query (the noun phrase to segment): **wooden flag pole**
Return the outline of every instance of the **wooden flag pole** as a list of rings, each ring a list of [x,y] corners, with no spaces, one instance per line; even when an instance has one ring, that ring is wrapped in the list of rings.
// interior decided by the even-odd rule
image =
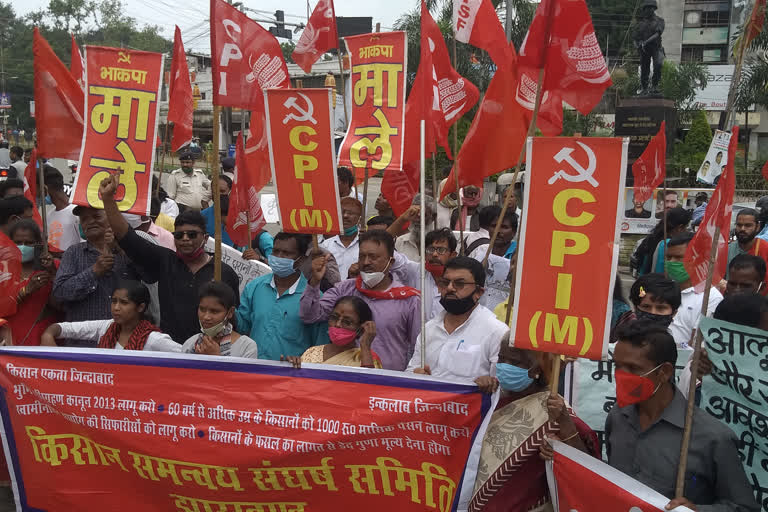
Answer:
[[[666,180],[666,173],[663,182],[662,212],[663,231],[664,243],[664,247],[663,262],[667,260],[668,235],[667,230],[667,216],[666,197],[667,193]],[[654,272],[654,268],[655,262],[651,260],[651,272]],[[667,272],[666,266],[665,264],[663,272],[665,277],[668,277]]]
[[[37,171],[38,175],[37,194],[41,201],[42,208],[41,209],[42,232],[43,246],[43,254],[48,254],[48,237],[47,214],[45,200],[45,182],[43,165],[43,161],[39,158],[37,162],[38,167]]]
[[[460,235],[459,244],[459,255],[464,255],[464,226],[465,220],[463,216],[462,204],[462,200],[459,183],[459,177],[455,165],[455,159],[457,158],[459,149],[458,146],[458,123],[453,124],[453,147],[454,165],[453,172],[455,180],[455,187],[457,198],[457,209],[458,213],[457,217],[459,226]],[[457,43],[455,33],[452,42],[452,64],[455,69],[457,57]],[[449,226],[453,230],[456,226]]]
[[[366,231],[366,225],[367,205],[368,195],[369,173],[369,169],[366,165],[365,172],[364,182],[363,189],[363,195],[362,214],[360,220],[360,231]]]
[[[425,120],[420,120],[420,191],[421,195],[420,208],[420,262],[419,266],[420,274],[420,284],[421,296],[425,297],[426,274],[425,270],[426,256],[425,251],[426,221],[426,209],[427,207],[425,194],[426,190],[426,156],[425,151],[426,143]],[[421,339],[421,356],[422,369],[426,364],[426,343],[427,343],[425,326],[426,322],[426,306],[423,299],[420,303]]]
[[[436,175],[437,170],[436,167],[436,156],[434,153],[432,156],[432,195],[436,202],[438,198],[437,196],[438,192],[437,178]],[[438,224],[437,217],[435,214],[435,218],[433,224],[433,229],[438,230]]]
[[[213,111],[213,151],[211,156],[212,186],[211,185],[214,210],[215,238],[214,263],[214,280],[221,281],[221,268],[222,270],[221,253],[222,227],[221,222],[220,199],[218,194],[219,164],[218,160],[220,139],[220,124],[221,106],[214,106]],[[213,193],[213,187],[216,187],[216,193]]]
[[[524,156],[527,142],[524,142],[520,152],[517,164],[514,172],[511,189],[506,192],[505,196],[500,214],[490,239],[489,245],[482,263],[485,269],[487,267],[488,260],[493,248],[506,212],[509,207],[510,199],[514,194],[514,187],[517,182]],[[543,67],[539,71],[534,108],[526,137],[532,137],[535,132],[537,119],[541,103],[543,91],[543,83],[545,72]],[[510,294],[510,303],[512,298]]]
[[[550,395],[557,395],[559,390],[559,378],[561,363],[561,358],[559,354],[552,354],[553,358],[552,365],[552,371],[549,384],[550,390]]]
[[[246,196],[248,199],[248,204],[246,210],[247,238],[248,236],[248,249],[252,248],[253,242],[251,227],[250,209],[250,196],[247,191]],[[242,144],[244,149],[247,139],[245,133],[245,120],[247,120],[249,130],[250,128],[250,111],[243,110],[241,113],[241,130]],[[235,165],[238,166],[237,158],[237,154],[236,157]],[[238,163],[243,167],[244,162]]]
[[[161,149],[161,155],[160,166],[157,184],[155,188],[155,195],[159,194],[159,190],[161,186],[162,177],[164,172],[164,164],[166,153],[166,149],[168,141],[168,135],[170,124],[166,119],[165,129]]]
[[[694,351],[691,367],[691,377],[688,390],[686,414],[676,482],[675,497],[680,498],[684,497],[685,474],[687,466],[688,452],[691,438],[692,422],[695,405],[694,397],[697,381],[698,369],[701,357],[702,340],[703,338],[701,330],[697,329]],[[713,278],[715,262],[717,256],[720,233],[719,224],[715,229],[713,237],[701,310],[701,318],[706,317]]]
[[[345,132],[350,122],[346,101],[347,99],[344,73],[343,66],[342,49],[338,47],[338,59],[340,75],[340,79],[342,94],[342,98],[345,117]]]

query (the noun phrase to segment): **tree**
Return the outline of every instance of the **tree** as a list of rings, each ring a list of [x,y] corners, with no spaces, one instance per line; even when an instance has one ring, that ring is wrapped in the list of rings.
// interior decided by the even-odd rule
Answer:
[[[684,142],[678,142],[675,147],[672,156],[671,162],[668,162],[668,169],[672,169],[677,177],[688,177],[688,185],[695,185],[695,175],[705,158],[713,136],[706,114],[703,110],[698,110],[693,117],[691,128],[685,138]]]
[[[292,57],[292,54],[296,46],[292,41],[290,42],[285,42],[279,43],[286,63],[295,63]]]
[[[633,56],[634,49],[629,31],[639,3],[635,0],[586,0],[592,19],[598,41],[604,51],[609,62]]]

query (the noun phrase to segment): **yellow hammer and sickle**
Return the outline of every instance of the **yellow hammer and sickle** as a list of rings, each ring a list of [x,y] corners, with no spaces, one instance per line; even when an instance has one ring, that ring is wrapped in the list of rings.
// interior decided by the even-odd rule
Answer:
[[[131,59],[130,55],[126,52],[120,51],[119,53],[118,51],[119,60],[118,58],[118,63],[126,63],[130,64],[131,63]]]

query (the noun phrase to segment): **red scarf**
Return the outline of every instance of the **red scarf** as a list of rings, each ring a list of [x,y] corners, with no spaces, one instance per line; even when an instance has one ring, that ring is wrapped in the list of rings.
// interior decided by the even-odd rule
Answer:
[[[143,350],[149,335],[153,332],[159,332],[160,329],[147,320],[141,320],[134,329],[130,336],[128,344],[123,348],[127,350]],[[117,343],[120,334],[121,328],[116,322],[113,322],[99,341],[98,348],[114,349]]]
[[[413,288],[407,286],[397,287],[393,287],[385,291],[376,291],[369,289],[363,287],[362,278],[358,276],[355,283],[356,290],[358,291],[367,297],[375,299],[385,300],[389,299],[396,300],[405,299],[414,296],[419,296],[420,292]]]

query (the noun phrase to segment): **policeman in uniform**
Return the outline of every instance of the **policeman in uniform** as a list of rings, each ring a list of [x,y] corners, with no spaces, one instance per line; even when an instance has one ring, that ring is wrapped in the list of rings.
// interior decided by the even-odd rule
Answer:
[[[194,168],[194,159],[193,154],[189,151],[185,151],[179,157],[181,168],[174,170],[171,174],[165,189],[171,199],[175,200],[179,207],[180,212],[189,209],[200,210],[208,207],[211,200],[211,183],[202,170]]]
[[[639,53],[641,62],[641,76],[642,94],[648,94],[648,87],[651,61],[653,63],[652,92],[657,92],[661,77],[662,67],[665,56],[661,37],[665,27],[665,21],[654,13],[658,7],[656,0],[644,0],[641,9],[640,18],[633,32],[633,41]]]

